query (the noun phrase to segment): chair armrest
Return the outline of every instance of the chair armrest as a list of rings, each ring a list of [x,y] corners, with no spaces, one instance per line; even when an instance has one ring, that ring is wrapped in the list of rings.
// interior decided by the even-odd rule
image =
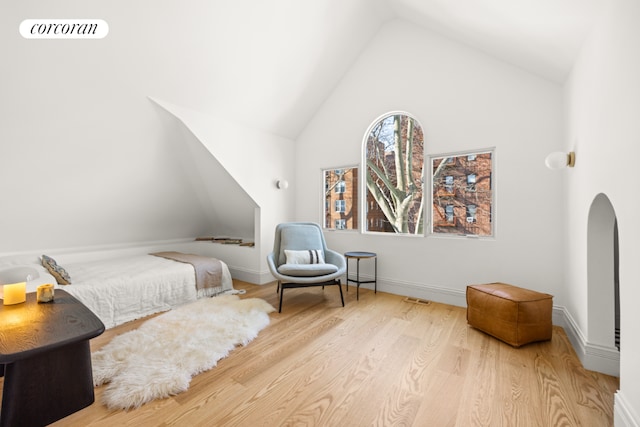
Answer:
[[[268,254],[267,259],[267,263],[269,268],[271,272],[274,276],[278,273],[277,268],[275,261],[275,257],[274,252],[272,252]]]
[[[346,260],[343,255],[336,251],[327,249],[325,251],[325,262],[328,263],[333,264],[337,266],[339,272],[346,272]]]

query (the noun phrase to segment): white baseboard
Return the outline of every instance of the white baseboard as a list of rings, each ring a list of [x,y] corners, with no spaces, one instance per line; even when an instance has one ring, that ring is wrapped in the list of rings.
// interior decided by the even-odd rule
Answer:
[[[621,390],[614,394],[614,425],[617,427],[640,427],[640,419],[633,409],[628,403]]]
[[[262,272],[255,270],[250,270],[243,268],[235,266],[228,265],[229,270],[233,278],[242,281],[253,284],[262,285],[272,282],[276,279],[268,272],[270,271]]]
[[[409,282],[405,282],[394,280],[390,280],[378,277],[377,290],[388,293],[415,298],[418,298],[461,307],[466,307],[466,290],[461,291],[453,289]],[[366,283],[359,287],[374,290],[374,283]],[[360,274],[360,280],[373,280],[373,276]],[[355,284],[350,282],[348,286],[355,286]],[[355,279],[354,275],[350,278]]]
[[[554,307],[554,323],[563,327],[572,345],[583,365],[586,369],[617,377],[620,377],[620,355],[619,350],[615,347],[606,347],[588,342],[572,317],[565,307]]]
[[[257,272],[239,268],[228,265],[232,278],[242,281],[254,284],[257,284],[260,276]]]

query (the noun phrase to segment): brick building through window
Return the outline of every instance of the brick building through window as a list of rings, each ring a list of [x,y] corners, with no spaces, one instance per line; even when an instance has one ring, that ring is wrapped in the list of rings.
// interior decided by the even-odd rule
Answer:
[[[350,167],[352,168],[330,169],[324,171],[324,192],[325,196],[324,217],[324,227],[330,229],[358,229],[358,167]]]
[[[484,152],[436,158],[432,158],[433,186],[432,233],[464,235],[493,236],[493,229],[492,152]]]

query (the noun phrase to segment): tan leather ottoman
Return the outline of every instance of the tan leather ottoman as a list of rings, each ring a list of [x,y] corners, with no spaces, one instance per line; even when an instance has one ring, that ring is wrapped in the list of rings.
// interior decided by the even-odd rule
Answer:
[[[519,347],[532,342],[550,340],[552,336],[552,295],[538,292],[502,283],[468,285],[466,294],[467,302],[467,320],[470,325],[515,347]]]

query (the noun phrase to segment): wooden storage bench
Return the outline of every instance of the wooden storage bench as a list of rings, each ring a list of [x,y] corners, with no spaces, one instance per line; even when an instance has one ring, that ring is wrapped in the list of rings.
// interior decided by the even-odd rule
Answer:
[[[470,325],[515,347],[519,347],[532,342],[550,340],[552,336],[552,295],[521,288],[503,283],[491,283],[489,284],[471,285],[467,287],[467,320]]]

